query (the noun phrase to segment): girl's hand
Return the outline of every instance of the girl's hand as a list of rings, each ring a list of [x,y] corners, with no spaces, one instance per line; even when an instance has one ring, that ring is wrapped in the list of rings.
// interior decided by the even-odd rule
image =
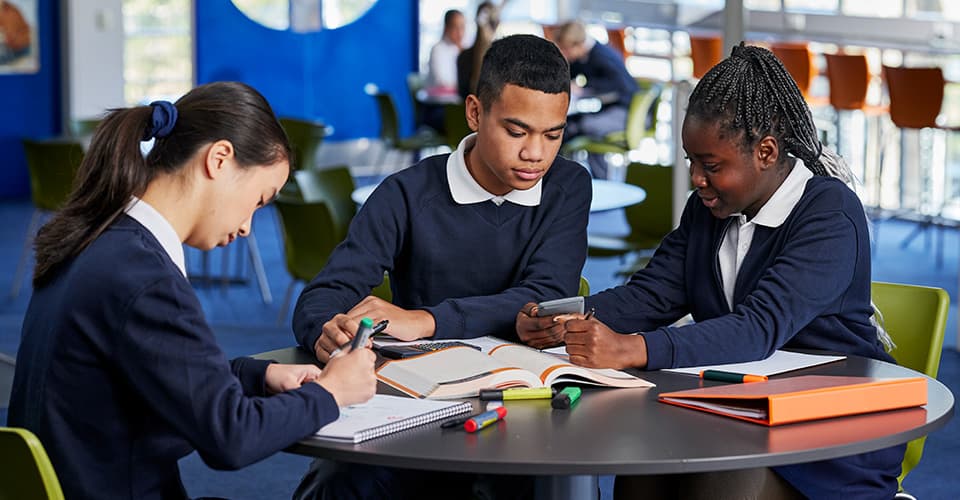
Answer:
[[[533,303],[527,303],[518,314],[516,320],[516,331],[522,343],[538,349],[543,349],[559,345],[564,342],[565,329],[563,319],[571,315],[559,315],[544,317],[538,317],[537,305]]]
[[[575,319],[563,323],[566,333],[564,338],[568,355],[571,362],[578,365],[595,368],[612,368],[616,369],[631,368],[644,368],[647,363],[647,356],[645,340],[642,335],[623,335],[612,330],[603,323],[595,319]]]
[[[275,394],[299,388],[303,384],[317,379],[321,374],[321,369],[315,365],[309,364],[300,364],[296,365],[271,363],[267,367],[265,375],[265,383],[268,394]]]
[[[376,391],[377,381],[374,370],[374,364],[376,356],[371,349],[363,348],[353,351],[346,347],[347,352],[332,357],[316,381],[320,385],[332,394],[338,405],[342,407],[364,402],[372,398]]]

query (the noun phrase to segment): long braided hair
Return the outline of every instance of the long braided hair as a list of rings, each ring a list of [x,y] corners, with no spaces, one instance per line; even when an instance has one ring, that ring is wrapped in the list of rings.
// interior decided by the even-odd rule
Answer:
[[[740,135],[744,150],[749,151],[765,136],[775,137],[787,154],[800,159],[815,175],[839,178],[852,188],[857,179],[845,161],[832,150],[821,143],[810,111],[798,87],[779,59],[770,51],[760,47],[746,45],[742,42],[732,50],[730,56],[713,67],[700,81],[691,94],[686,114],[718,123],[721,131],[733,137]],[[877,330],[878,338],[888,351],[896,347],[882,325],[882,316],[871,300],[875,313],[870,319]]]
[[[747,46],[742,42],[732,50],[731,56],[713,67],[700,81],[690,96],[687,115],[718,121],[723,131],[733,134],[743,133],[741,146],[749,151],[762,137],[774,136],[788,154],[800,159],[815,175],[835,177],[852,186],[855,181],[855,176],[845,162],[830,149],[821,143],[810,111],[798,87],[779,59],[771,51],[755,46]]]

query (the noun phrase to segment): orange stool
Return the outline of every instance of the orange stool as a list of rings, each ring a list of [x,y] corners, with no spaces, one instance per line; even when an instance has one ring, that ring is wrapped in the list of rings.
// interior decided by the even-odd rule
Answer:
[[[693,63],[693,77],[700,80],[709,70],[723,59],[723,54],[722,37],[718,36],[698,36],[690,35],[691,56]]]
[[[619,53],[620,53],[624,60],[626,59],[630,52],[626,49],[625,40],[625,28],[607,28],[608,40],[608,45]]]
[[[814,54],[810,51],[807,42],[780,42],[772,45],[771,50],[781,61],[796,83],[809,106],[821,106],[827,103],[826,99],[819,97],[814,97],[809,94],[813,81],[819,73],[814,60]]]

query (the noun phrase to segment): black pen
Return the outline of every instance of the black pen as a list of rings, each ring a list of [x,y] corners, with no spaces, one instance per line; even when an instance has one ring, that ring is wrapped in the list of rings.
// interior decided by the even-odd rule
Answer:
[[[591,308],[586,314],[583,319],[585,320],[589,320],[594,316],[595,312],[595,308]]]
[[[472,415],[469,415],[465,417],[460,418],[446,421],[441,424],[441,428],[451,428],[461,426],[469,419],[482,414],[483,412]]]
[[[376,335],[384,331],[385,329],[388,325],[389,321],[385,319],[379,322],[373,327],[373,331],[371,335],[372,336]]]

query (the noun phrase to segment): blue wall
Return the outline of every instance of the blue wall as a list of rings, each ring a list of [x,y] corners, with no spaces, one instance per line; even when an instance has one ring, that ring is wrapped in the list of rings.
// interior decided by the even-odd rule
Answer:
[[[20,197],[29,194],[29,182],[21,141],[23,137],[47,137],[59,134],[61,125],[59,13],[57,7],[59,0],[38,0],[38,23],[40,50],[40,72],[33,74],[0,74],[0,198]]]
[[[238,80],[252,85],[265,95],[279,116],[286,116],[317,119],[334,126],[333,140],[379,136],[379,119],[374,100],[364,93],[364,86],[371,82],[394,95],[402,119],[407,130],[411,127],[412,113],[405,75],[417,69],[418,7],[416,0],[381,0],[357,21],[342,28],[305,34],[271,30],[251,21],[228,0],[206,0],[196,2],[197,82],[204,83],[220,80]]]

